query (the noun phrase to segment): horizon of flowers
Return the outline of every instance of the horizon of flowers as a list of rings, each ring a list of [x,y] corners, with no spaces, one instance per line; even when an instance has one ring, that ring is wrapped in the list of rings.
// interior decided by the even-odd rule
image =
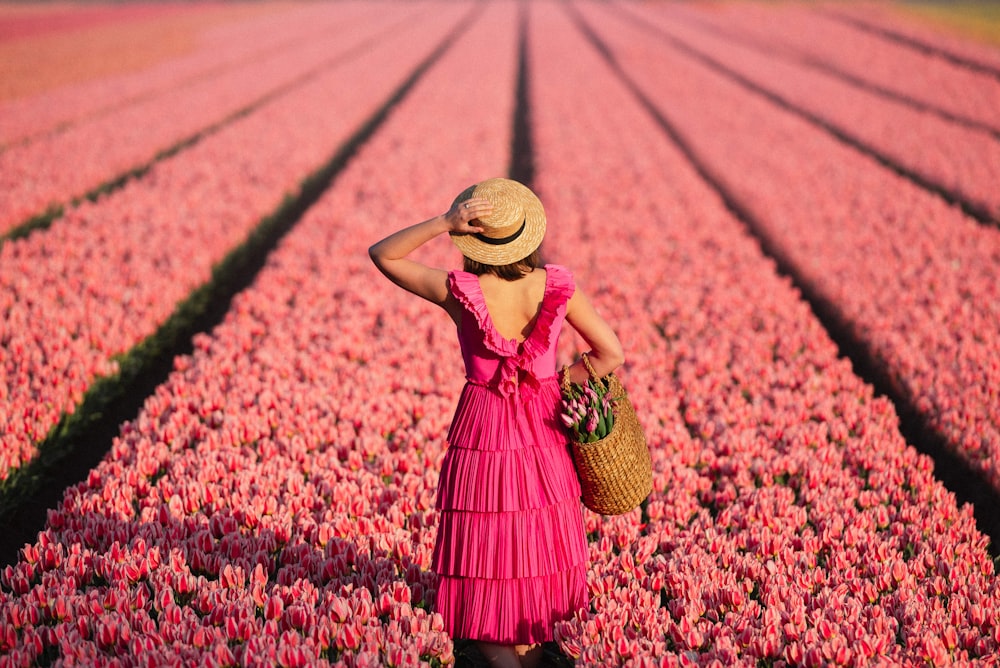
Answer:
[[[321,17],[323,25],[336,27],[322,40],[300,39],[290,46],[248,60],[237,67],[184,81],[90,119],[83,119],[68,128],[59,127],[34,141],[8,147],[0,153],[0,228],[3,232],[55,205],[63,205],[155,160],[160,153],[233,121],[239,114],[268,103],[272,99],[295,95],[298,89],[335,71],[371,38],[401,20],[396,16],[382,14],[353,5],[346,5]],[[215,54],[204,53],[206,63],[214,62]],[[23,111],[34,116],[33,106]],[[331,40],[337,49],[330,50]]]

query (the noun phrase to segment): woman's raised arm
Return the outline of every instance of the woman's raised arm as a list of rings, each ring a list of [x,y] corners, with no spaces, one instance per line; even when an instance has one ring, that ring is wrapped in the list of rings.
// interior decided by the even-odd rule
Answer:
[[[446,283],[447,272],[412,260],[407,257],[411,252],[442,233],[467,234],[481,232],[482,228],[472,225],[473,221],[492,212],[492,205],[488,200],[477,198],[452,207],[447,213],[405,228],[394,233],[376,243],[369,248],[369,256],[380,271],[397,285],[442,307],[448,295]]]

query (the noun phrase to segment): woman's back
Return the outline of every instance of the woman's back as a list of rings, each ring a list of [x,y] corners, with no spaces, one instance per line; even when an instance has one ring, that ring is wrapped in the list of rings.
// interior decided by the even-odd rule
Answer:
[[[504,338],[523,341],[531,331],[539,313],[546,286],[546,271],[542,269],[535,269],[531,273],[516,281],[507,281],[491,274],[479,275],[479,283],[492,321],[496,329]]]

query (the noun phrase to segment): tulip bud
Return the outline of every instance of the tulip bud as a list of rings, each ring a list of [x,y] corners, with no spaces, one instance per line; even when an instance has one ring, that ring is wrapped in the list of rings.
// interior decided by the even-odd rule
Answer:
[[[344,624],[340,630],[337,637],[337,644],[339,649],[344,649],[355,650],[361,645],[361,636],[358,630],[353,624]]]
[[[278,619],[281,615],[284,607],[281,599],[277,595],[272,595],[266,601],[264,613],[265,619],[270,620]]]
[[[346,601],[340,597],[334,600],[331,609],[331,614],[334,620],[340,623],[346,622],[351,613],[350,607]]]

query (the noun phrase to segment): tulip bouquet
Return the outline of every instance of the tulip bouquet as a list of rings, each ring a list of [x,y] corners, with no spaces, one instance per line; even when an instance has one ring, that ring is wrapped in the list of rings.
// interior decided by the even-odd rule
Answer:
[[[614,424],[613,402],[615,398],[611,396],[606,382],[589,378],[585,384],[570,383],[568,391],[563,394],[563,411],[561,418],[564,424],[571,430],[574,440],[581,443],[592,443],[600,440],[611,434]]]

